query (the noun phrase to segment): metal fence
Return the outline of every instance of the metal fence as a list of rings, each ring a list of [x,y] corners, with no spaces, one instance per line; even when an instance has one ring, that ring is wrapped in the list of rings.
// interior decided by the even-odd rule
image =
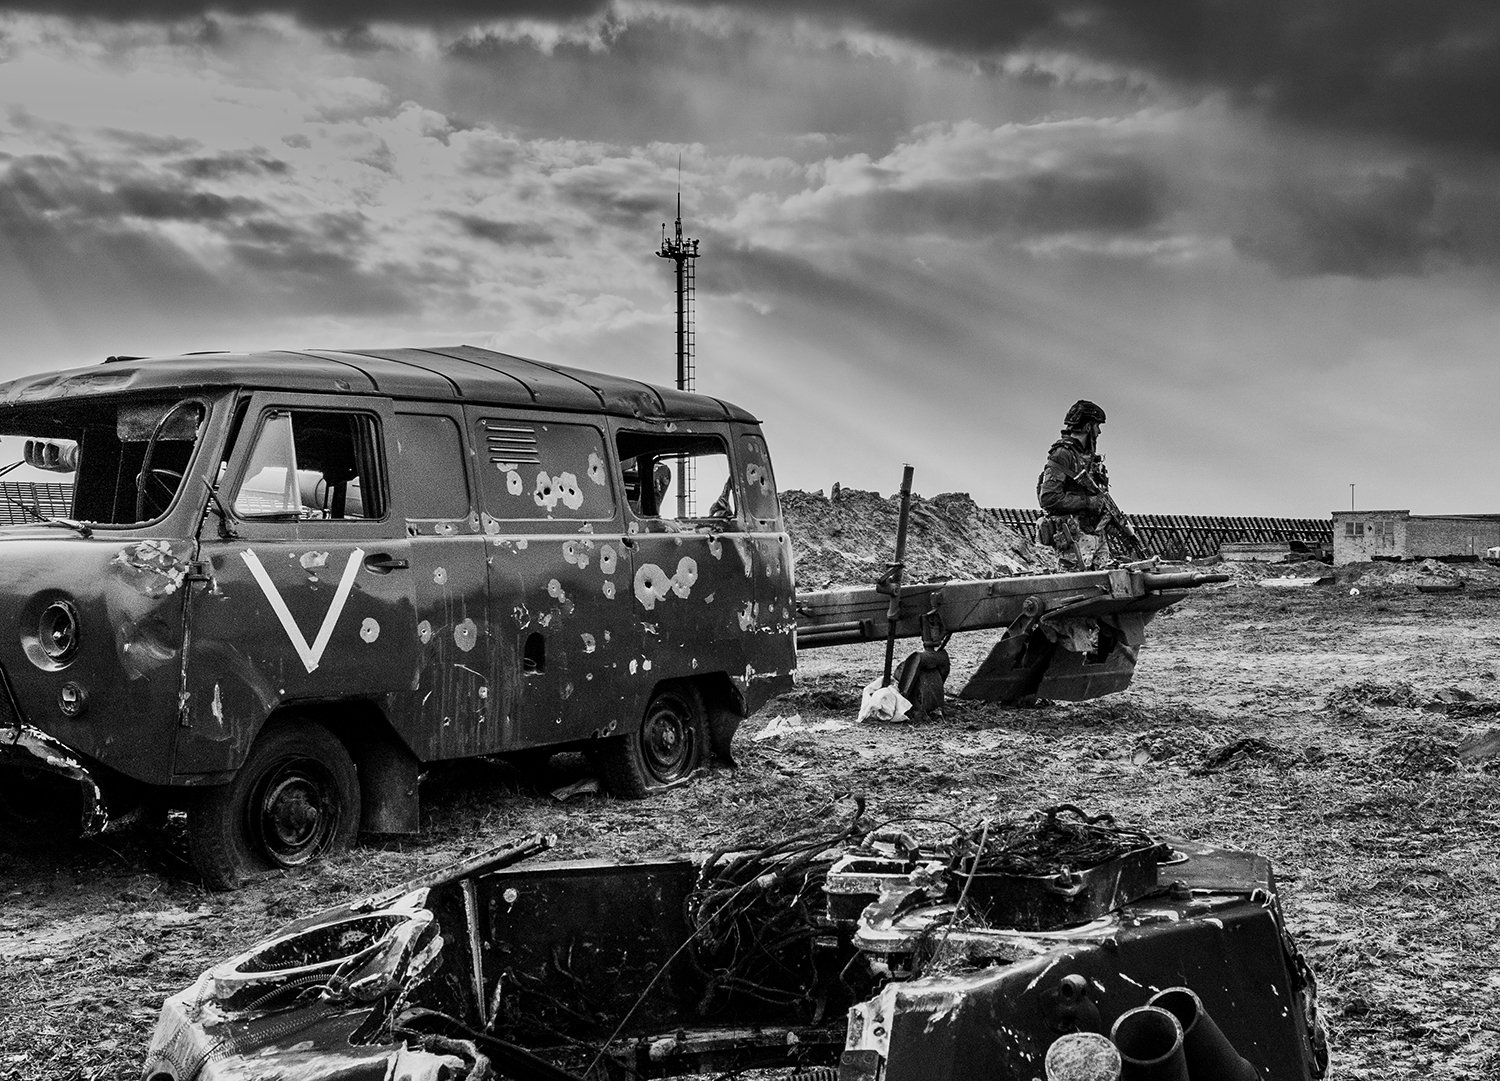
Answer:
[[[1225,543],[1285,543],[1303,547],[1314,553],[1332,553],[1332,519],[1314,519],[1134,514],[1129,519],[1150,552],[1170,558],[1210,557]],[[995,509],[981,512],[1035,542],[1036,523],[1043,513],[1036,509]]]
[[[66,517],[71,513],[73,487],[71,483],[0,481],[0,526],[41,520],[51,517]]]

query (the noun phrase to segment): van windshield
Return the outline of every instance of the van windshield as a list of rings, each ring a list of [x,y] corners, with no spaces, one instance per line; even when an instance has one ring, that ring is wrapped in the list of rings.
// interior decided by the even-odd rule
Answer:
[[[67,520],[98,525],[130,525],[153,521],[164,515],[177,496],[207,416],[207,405],[198,399],[72,400],[4,411],[0,418],[0,470],[0,523]]]

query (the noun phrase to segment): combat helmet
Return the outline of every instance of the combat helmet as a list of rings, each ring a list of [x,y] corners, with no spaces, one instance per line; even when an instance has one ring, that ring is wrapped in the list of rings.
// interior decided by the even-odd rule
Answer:
[[[1087,400],[1079,400],[1070,407],[1064,419],[1064,425],[1069,428],[1081,427],[1089,423],[1097,423],[1102,424],[1106,422],[1106,416],[1104,410],[1096,404]]]

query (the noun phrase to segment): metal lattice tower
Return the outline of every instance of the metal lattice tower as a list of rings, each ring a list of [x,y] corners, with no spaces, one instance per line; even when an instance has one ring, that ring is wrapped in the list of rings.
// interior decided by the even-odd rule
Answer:
[[[698,256],[699,240],[683,238],[681,196],[679,189],[674,234],[669,238],[666,224],[662,223],[662,240],[656,255],[674,262],[676,297],[676,385],[679,390],[690,391],[695,390],[695,368],[696,336],[694,322],[695,292],[695,263]],[[693,464],[691,458],[678,458],[678,518],[695,516]]]

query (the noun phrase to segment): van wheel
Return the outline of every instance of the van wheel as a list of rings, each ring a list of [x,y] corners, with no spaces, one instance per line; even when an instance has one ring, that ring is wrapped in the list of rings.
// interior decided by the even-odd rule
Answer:
[[[188,815],[189,855],[210,889],[237,889],[248,877],[262,871],[300,867],[325,853],[347,848],[356,837],[360,820],[360,794],[356,768],[342,743],[320,724],[284,725],[263,732],[231,784],[208,790]]]
[[[708,738],[705,709],[700,692],[689,682],[659,688],[648,705],[638,731],[608,740],[599,749],[599,760],[609,790],[615,795],[627,798],[641,798],[653,790],[668,786],[686,779],[706,762]]]

